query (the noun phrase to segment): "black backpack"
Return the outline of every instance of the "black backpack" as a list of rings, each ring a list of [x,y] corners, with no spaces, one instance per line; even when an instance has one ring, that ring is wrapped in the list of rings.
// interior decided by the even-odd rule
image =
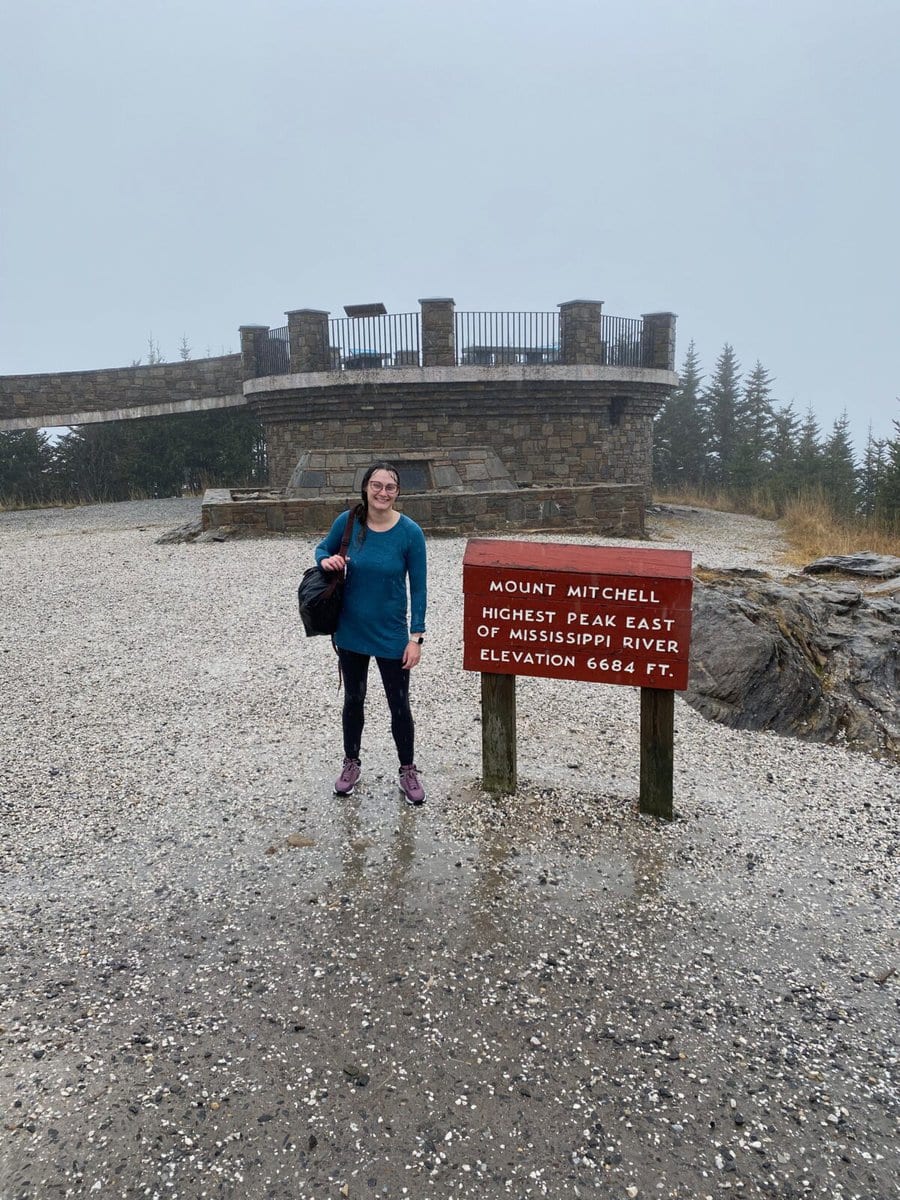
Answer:
[[[300,615],[307,637],[321,635],[333,635],[336,630],[343,601],[344,585],[344,573],[336,571],[324,571],[318,564],[305,570],[298,588],[298,602]],[[354,519],[354,513],[351,509],[346,525],[339,553],[345,558],[350,540]]]

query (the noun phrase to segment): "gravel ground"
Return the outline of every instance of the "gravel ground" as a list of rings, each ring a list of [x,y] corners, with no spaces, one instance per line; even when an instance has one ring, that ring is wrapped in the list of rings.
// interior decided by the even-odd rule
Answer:
[[[716,727],[676,700],[676,820],[667,824],[637,815],[638,695],[634,689],[518,680],[519,793],[493,802],[480,791],[479,677],[461,672],[461,539],[430,541],[430,636],[412,691],[429,802],[418,812],[401,806],[381,689],[371,688],[362,787],[346,802],[330,794],[340,761],[338,684],[330,645],[302,638],[293,591],[313,542],[281,539],[157,547],[155,537],[197,514],[195,500],[0,514],[0,740],[2,927],[0,931],[0,1198],[13,1200],[83,1197],[310,1200],[332,1197],[758,1197],[886,1200],[898,1193],[898,864],[900,772],[856,752]],[[777,528],[750,518],[676,510],[652,518],[656,543],[693,549],[698,565],[779,568]]]

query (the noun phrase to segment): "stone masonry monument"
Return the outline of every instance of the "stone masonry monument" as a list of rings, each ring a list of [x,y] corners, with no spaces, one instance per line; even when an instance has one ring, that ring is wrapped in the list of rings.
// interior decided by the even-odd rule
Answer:
[[[376,456],[397,461],[404,483],[403,508],[426,528],[446,531],[581,528],[632,536],[641,534],[650,480],[653,418],[675,385],[675,315],[664,311],[637,319],[606,316],[599,301],[575,300],[560,304],[555,312],[468,312],[444,298],[421,300],[419,312],[389,315],[381,304],[348,306],[342,319],[315,308],[289,311],[285,327],[242,326],[240,356],[90,372],[0,378],[0,429],[72,424],[246,404],[256,412],[265,429],[271,488],[264,492],[216,490],[203,497],[204,523],[275,532],[320,530],[357,493],[364,466]]]

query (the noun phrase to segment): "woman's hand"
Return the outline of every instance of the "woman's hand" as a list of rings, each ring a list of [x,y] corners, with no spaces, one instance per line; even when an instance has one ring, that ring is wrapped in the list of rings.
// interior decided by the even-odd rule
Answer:
[[[339,554],[335,554],[321,560],[319,566],[326,571],[343,571],[346,565],[346,559]]]
[[[421,655],[422,647],[418,642],[412,641],[408,641],[402,660],[402,669],[411,670],[419,663]]]

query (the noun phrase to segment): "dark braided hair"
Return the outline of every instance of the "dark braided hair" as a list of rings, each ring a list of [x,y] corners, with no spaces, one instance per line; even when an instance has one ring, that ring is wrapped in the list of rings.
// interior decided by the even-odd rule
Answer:
[[[380,460],[370,465],[364,474],[361,484],[361,502],[354,507],[353,512],[358,531],[354,535],[359,545],[364,542],[367,531],[368,501],[367,488],[372,476],[376,471],[383,470],[393,474],[399,489],[400,483],[398,469],[388,461]]]

